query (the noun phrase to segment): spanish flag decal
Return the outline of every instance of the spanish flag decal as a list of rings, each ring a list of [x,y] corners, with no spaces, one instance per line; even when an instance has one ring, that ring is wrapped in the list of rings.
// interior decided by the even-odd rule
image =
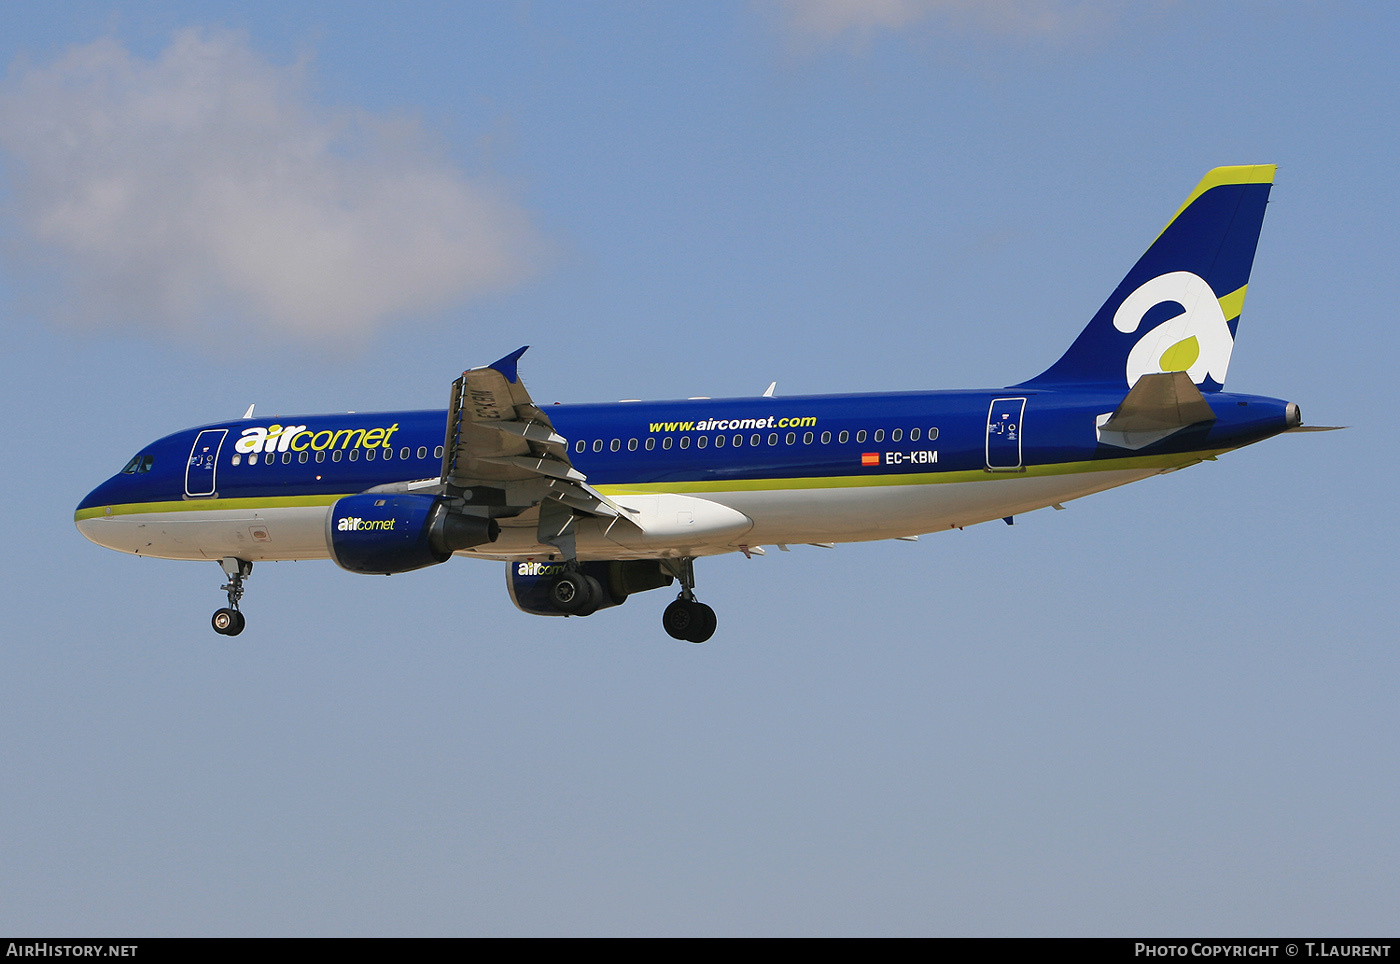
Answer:
[[[861,466],[878,466],[880,463],[880,457],[878,452],[862,453],[861,460]]]

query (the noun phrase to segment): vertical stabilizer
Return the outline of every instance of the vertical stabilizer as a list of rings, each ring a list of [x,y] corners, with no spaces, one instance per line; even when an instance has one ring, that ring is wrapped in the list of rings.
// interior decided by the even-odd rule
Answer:
[[[1219,391],[1224,384],[1267,201],[1275,174],[1275,164],[1215,168],[1204,178],[1066,352],[1052,367],[1019,387],[1051,389],[1072,386],[1107,386],[1130,389],[1144,374],[1184,371],[1203,392]]]

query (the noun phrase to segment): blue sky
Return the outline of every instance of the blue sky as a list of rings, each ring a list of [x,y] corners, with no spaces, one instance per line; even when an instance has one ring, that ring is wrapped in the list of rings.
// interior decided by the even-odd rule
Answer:
[[[11,548],[0,561],[9,622],[0,654],[0,929],[12,934],[1376,934],[1395,930],[1400,856],[1393,488],[1397,460],[1386,434],[1395,339],[1397,15],[1387,3],[754,2],[672,8],[654,4],[68,4],[0,12],[0,343]],[[809,392],[1002,386],[1034,375],[1057,357],[1208,168],[1236,163],[1280,164],[1230,372],[1231,389],[1295,400],[1310,423],[1352,425],[1348,432],[1291,436],[1053,511],[923,539],[703,561],[700,587],[721,625],[704,647],[675,643],[659,631],[660,593],[584,620],[532,619],[510,606],[500,566],[460,562],[380,581],[316,562],[259,565],[248,586],[249,631],[228,641],[207,628],[222,577],[215,567],[123,557],[85,542],[70,522],[78,499],[156,435],[241,414],[441,406],[454,374],[530,343],[521,374],[542,402]]]

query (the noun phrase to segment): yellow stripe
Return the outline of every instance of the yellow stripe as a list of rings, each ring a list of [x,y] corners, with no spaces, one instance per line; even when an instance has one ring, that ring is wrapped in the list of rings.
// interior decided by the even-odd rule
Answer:
[[[1179,467],[1215,457],[1230,449],[1031,466],[1020,472],[1005,471],[991,472],[985,470],[805,478],[616,484],[596,486],[597,490],[609,496],[634,494],[724,492],[941,484],[1029,477],[1046,477],[1090,472]]]
[[[1216,168],[1208,172],[1157,236],[1159,239],[1165,231],[1195,200],[1208,191],[1218,186],[1241,184],[1273,184],[1277,165],[1267,164],[1263,165],[1229,166]],[[1227,314],[1227,318],[1234,317]]]
[[[1223,317],[1228,321],[1236,318],[1241,315],[1247,288],[1247,284],[1234,291],[1218,299],[1223,313]]]
[[[124,504],[108,506],[92,507],[75,512],[75,521],[111,516],[151,513],[248,509],[252,510],[297,507],[329,506],[339,499],[354,493],[343,493],[328,495],[306,496],[284,496],[252,498],[201,499]]]

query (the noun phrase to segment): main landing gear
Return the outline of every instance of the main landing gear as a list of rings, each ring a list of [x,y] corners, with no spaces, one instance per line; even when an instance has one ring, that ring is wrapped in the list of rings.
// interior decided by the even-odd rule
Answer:
[[[712,637],[717,625],[717,618],[713,609],[694,598],[693,557],[683,557],[673,563],[669,561],[663,564],[681,581],[682,589],[677,599],[667,606],[662,617],[663,627],[672,638],[701,644]]]
[[[588,616],[600,609],[622,604],[631,594],[671,585],[673,580],[679,580],[682,588],[677,598],[663,612],[663,629],[673,638],[700,644],[713,637],[717,622],[714,609],[696,600],[693,556],[630,562],[596,563],[564,562],[562,569],[547,585],[547,607],[536,594],[534,604],[515,603],[520,608],[543,615]],[[659,563],[660,571],[650,567]]]
[[[253,563],[232,557],[226,557],[221,560],[221,566],[228,577],[228,583],[220,587],[227,592],[229,607],[216,610],[211,621],[214,630],[221,635],[235,636],[242,632],[247,621],[239,609],[239,602],[244,592],[243,581],[251,575]]]

